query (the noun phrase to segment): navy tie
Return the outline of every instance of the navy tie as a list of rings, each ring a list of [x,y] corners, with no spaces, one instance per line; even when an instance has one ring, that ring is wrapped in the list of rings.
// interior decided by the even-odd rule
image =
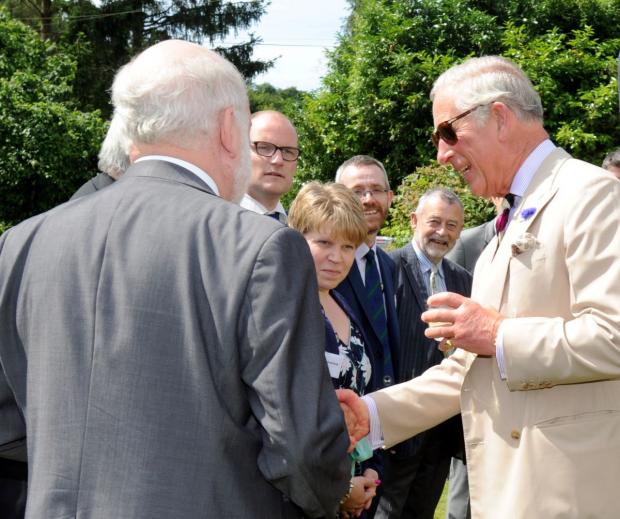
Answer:
[[[383,349],[383,376],[382,381],[384,386],[391,385],[394,381],[394,376],[390,350],[385,307],[382,286],[375,258],[374,252],[371,248],[365,256],[366,261],[365,278],[366,300],[370,315],[372,324],[381,342]]]
[[[279,218],[279,213],[277,212],[272,212],[270,213],[266,213],[266,215],[278,221],[280,221]]]

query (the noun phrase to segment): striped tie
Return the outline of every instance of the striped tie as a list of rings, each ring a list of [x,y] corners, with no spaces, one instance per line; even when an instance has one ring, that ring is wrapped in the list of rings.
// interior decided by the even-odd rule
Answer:
[[[386,314],[382,286],[375,258],[374,252],[371,248],[365,256],[366,262],[365,277],[366,299],[367,307],[369,310],[373,327],[377,334],[383,347],[383,375],[382,380],[384,386],[391,385],[394,381],[394,375],[388,337]]]

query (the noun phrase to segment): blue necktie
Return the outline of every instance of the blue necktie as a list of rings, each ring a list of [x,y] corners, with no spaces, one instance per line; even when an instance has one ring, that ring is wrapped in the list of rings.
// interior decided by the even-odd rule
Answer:
[[[266,213],[266,215],[278,221],[279,221],[279,213],[277,212],[272,212],[270,213]]]
[[[382,286],[375,258],[374,250],[370,249],[365,256],[366,261],[365,278],[366,300],[373,326],[381,342],[383,349],[383,376],[382,380],[384,386],[391,385],[394,381],[394,376],[388,337],[386,314],[383,295]]]

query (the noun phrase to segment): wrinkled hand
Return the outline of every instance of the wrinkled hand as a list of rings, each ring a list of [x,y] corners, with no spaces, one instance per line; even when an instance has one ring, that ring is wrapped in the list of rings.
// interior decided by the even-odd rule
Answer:
[[[366,404],[353,391],[346,389],[337,389],[336,394],[343,412],[351,443],[348,452],[352,451],[359,440],[366,436],[369,432],[369,413]]]
[[[429,308],[421,317],[423,321],[429,323],[435,321],[452,323],[449,325],[426,329],[425,335],[430,338],[445,338],[438,347],[445,351],[451,347],[458,347],[477,354],[494,356],[496,351],[495,342],[499,325],[505,317],[490,307],[484,307],[478,303],[459,294],[448,292],[443,292],[430,296],[427,301]],[[444,305],[450,308],[433,309],[429,307]]]

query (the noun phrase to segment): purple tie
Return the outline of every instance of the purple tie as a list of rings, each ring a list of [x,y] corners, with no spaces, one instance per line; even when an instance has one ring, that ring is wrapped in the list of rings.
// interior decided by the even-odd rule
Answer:
[[[495,224],[496,234],[499,234],[504,231],[507,225],[510,211],[513,206],[514,202],[514,194],[510,193],[506,195],[505,199],[508,203],[509,207],[504,209],[502,213],[496,218]]]

